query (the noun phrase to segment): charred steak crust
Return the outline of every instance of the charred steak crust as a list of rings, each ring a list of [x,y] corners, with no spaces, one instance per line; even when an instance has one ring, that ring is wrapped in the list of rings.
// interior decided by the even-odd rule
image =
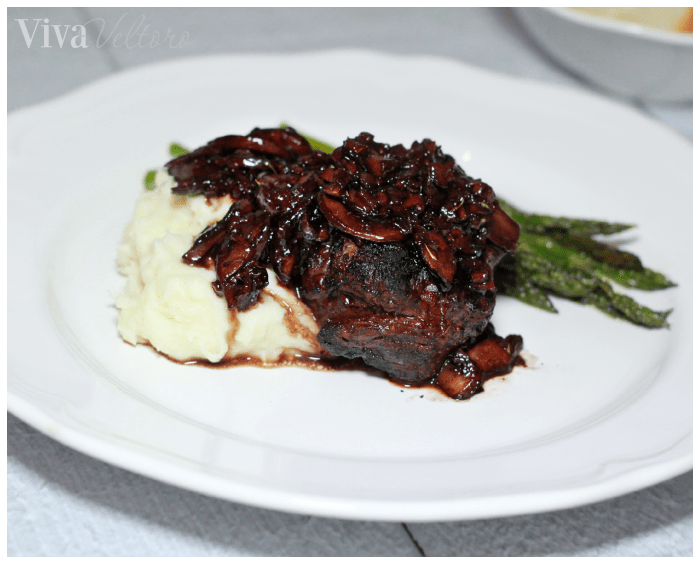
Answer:
[[[266,266],[273,269],[281,283],[293,288],[314,313],[321,328],[317,340],[332,355],[361,359],[407,383],[421,382],[449,371],[442,379],[454,387],[455,374],[484,373],[474,362],[468,371],[463,360],[485,330],[495,304],[493,269],[503,256],[515,250],[520,227],[501,210],[490,186],[469,176],[432,141],[414,142],[410,148],[377,143],[368,132],[348,140],[330,155],[312,150],[307,141],[291,128],[281,129],[255,129],[246,136],[225,136],[166,164],[177,183],[174,193],[212,197],[230,195],[235,201],[225,218],[201,234],[183,258],[190,265],[216,269],[215,292],[227,301],[229,309],[245,310],[256,302],[260,290],[267,285]],[[492,364],[507,354],[511,364],[520,348],[493,335]],[[468,387],[479,388],[473,377]]]
[[[423,262],[415,248],[409,245],[365,243],[349,257],[341,251],[333,255],[331,265],[332,275],[327,282],[327,295],[331,296],[321,313],[324,320],[318,338],[321,345],[334,355],[353,358],[360,357],[368,364],[387,372],[399,380],[416,383],[437,372],[445,359],[446,353],[482,332],[491,316],[495,301],[493,292],[482,294],[455,283],[446,293],[438,289],[434,275]]]

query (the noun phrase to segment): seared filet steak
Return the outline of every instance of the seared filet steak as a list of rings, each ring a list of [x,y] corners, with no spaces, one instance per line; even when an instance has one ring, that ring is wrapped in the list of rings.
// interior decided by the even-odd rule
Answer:
[[[411,244],[359,242],[359,246],[349,238],[343,238],[332,252],[331,275],[326,280],[325,305],[314,308],[317,316],[323,320],[318,338],[321,345],[334,355],[352,358],[361,357],[367,364],[386,371],[397,379],[416,384],[439,371],[448,351],[480,334],[488,322],[495,303],[494,295],[476,292],[461,284],[453,284],[448,291],[440,291],[436,277],[424,263]]]

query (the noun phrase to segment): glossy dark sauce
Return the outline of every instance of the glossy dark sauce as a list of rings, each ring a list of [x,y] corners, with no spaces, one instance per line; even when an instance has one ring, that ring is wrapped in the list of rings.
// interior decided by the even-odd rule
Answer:
[[[291,350],[283,352],[276,361],[265,361],[252,355],[239,355],[231,357],[225,357],[217,362],[211,362],[206,359],[196,358],[182,360],[176,359],[156,349],[151,343],[146,341],[139,344],[149,347],[156,353],[174,363],[186,366],[200,366],[212,369],[227,369],[245,366],[269,369],[289,367],[296,367],[319,371],[362,371],[369,375],[388,379],[388,375],[384,372],[367,365],[360,359],[351,359],[313,354],[302,351]]]
[[[284,322],[291,334],[301,336],[317,350],[312,354],[289,349],[275,362],[265,362],[251,354],[228,357],[215,364],[197,358],[183,363],[223,368],[234,366],[297,366],[325,370],[371,369],[405,387],[436,387],[453,399],[465,399],[481,391],[484,380],[510,372],[520,357],[522,340],[518,335],[498,336],[489,323],[497,297],[492,268],[516,248],[520,227],[501,209],[492,187],[469,176],[433,141],[426,139],[408,147],[378,143],[370,133],[362,133],[328,154],[315,150],[293,129],[255,129],[247,135],[225,135],[165,165],[177,182],[174,194],[212,198],[230,196],[233,202],[224,218],[201,233],[183,259],[187,265],[215,270],[213,289],[233,314],[256,307],[268,283],[268,268],[274,271],[280,285],[293,292],[319,328],[316,335],[301,323],[297,306],[273,296],[287,311]]]
[[[448,399],[468,399],[466,398],[454,398],[447,394],[445,390],[441,387],[437,381],[437,376],[423,382],[417,383],[408,383],[391,378],[388,374],[384,377],[392,384],[400,388],[421,390],[426,389],[436,392]],[[520,354],[514,360],[512,367],[506,367],[501,371],[491,373],[486,376],[482,377],[481,381],[477,389],[472,392],[469,397],[482,393],[484,390],[483,386],[487,381],[500,376],[505,376],[512,373],[513,369],[517,367],[528,367],[527,363]]]
[[[368,365],[360,358],[351,359],[326,355],[318,355],[300,351],[286,351],[274,362],[266,362],[251,355],[239,355],[232,357],[225,357],[217,363],[198,358],[179,360],[159,351],[148,342],[141,343],[170,361],[185,366],[199,366],[211,369],[221,370],[242,367],[252,367],[270,369],[289,367],[296,367],[310,370],[334,372],[351,371],[360,371],[370,376],[380,378],[399,388],[410,389],[429,389],[447,398],[454,399],[468,399],[451,396],[439,385],[437,376],[427,380],[416,383],[409,383],[392,378],[388,373]],[[481,393],[485,382],[493,378],[510,374],[515,367],[526,367],[527,363],[519,353],[515,358],[512,365],[485,375],[481,375],[479,385],[470,393],[468,397]]]

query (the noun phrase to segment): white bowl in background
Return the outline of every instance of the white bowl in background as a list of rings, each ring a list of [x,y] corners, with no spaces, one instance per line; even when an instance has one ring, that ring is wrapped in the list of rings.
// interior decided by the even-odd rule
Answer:
[[[618,94],[644,100],[662,102],[686,102],[692,100],[692,82],[693,46],[692,33],[667,32],[627,22],[611,20],[592,16],[565,8],[514,8],[519,18],[538,44],[558,61],[580,76]]]

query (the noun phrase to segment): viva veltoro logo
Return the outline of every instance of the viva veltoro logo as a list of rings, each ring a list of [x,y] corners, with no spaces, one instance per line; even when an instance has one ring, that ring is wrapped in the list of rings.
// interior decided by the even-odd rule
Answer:
[[[49,18],[32,20],[35,22],[33,29],[30,33],[27,23],[28,19],[16,19],[20,28],[26,44],[28,48],[32,46],[37,30],[40,26],[40,22],[44,22],[41,26],[43,29],[43,48],[51,48],[51,29],[52,27],[59,47],[63,47],[68,34],[69,25],[61,26],[62,25],[49,25]],[[87,33],[85,25],[74,25],[71,29],[75,34],[71,37],[70,42],[71,47],[76,48],[87,48]]]
[[[38,45],[42,48],[48,48],[69,46],[73,48],[86,48],[90,45],[88,39],[87,26],[94,23],[99,29],[98,35],[94,45],[99,48],[109,45],[115,47],[125,47],[129,49],[160,46],[164,45],[171,48],[181,48],[189,44],[189,34],[185,31],[178,37],[169,29],[164,33],[157,31],[149,31],[150,25],[145,23],[146,17],[142,15],[135,19],[127,29],[125,20],[128,14],[124,14],[111,29],[107,29],[106,21],[101,18],[95,18],[83,24],[71,25],[52,24],[48,18],[24,19],[16,19],[27,48]]]

